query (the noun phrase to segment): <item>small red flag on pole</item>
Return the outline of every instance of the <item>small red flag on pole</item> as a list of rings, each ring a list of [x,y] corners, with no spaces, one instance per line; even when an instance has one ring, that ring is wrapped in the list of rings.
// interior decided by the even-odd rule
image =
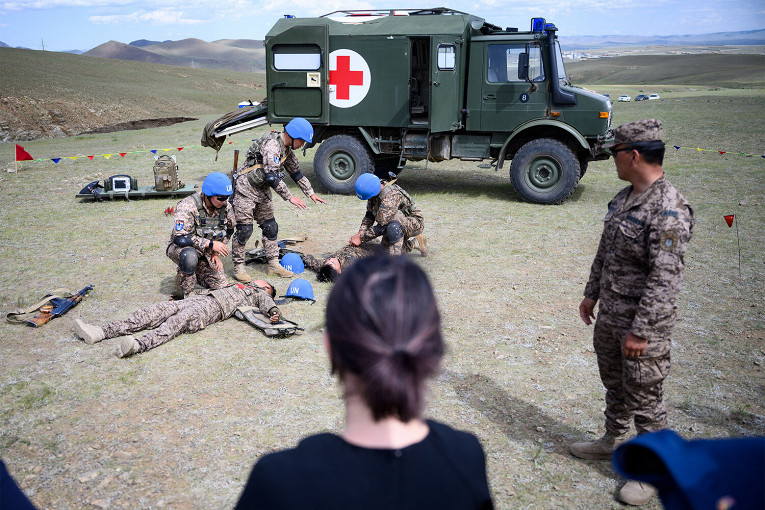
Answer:
[[[740,280],[742,279],[741,268],[741,252],[737,221],[736,223],[737,243],[738,247],[739,263],[739,272]],[[724,218],[730,229],[733,225],[735,218],[735,213],[730,215],[725,215]]]
[[[15,159],[14,164],[15,162],[14,169],[16,173],[18,171],[18,167],[17,163],[20,161],[31,160],[35,160],[21,145],[17,144],[15,146]]]
[[[736,215],[725,215],[724,218],[729,227],[732,227],[735,216]]]

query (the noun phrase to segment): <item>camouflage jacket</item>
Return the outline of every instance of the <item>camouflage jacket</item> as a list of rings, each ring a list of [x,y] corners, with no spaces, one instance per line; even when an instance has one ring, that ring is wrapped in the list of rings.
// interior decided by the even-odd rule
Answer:
[[[584,292],[585,297],[600,301],[598,319],[627,328],[635,335],[649,340],[649,351],[651,351],[651,340],[667,339],[676,320],[676,299],[681,288],[686,246],[692,235],[694,224],[693,210],[683,196],[662,176],[624,208],[625,203],[632,191],[632,186],[622,189],[609,204],[597,253],[592,265],[589,279]]]
[[[190,237],[195,248],[210,257],[213,253],[209,250],[210,238],[227,244],[233,232],[236,223],[233,209],[228,201],[223,208],[210,210],[204,204],[200,212],[199,204],[203,204],[201,191],[192,195],[188,196],[178,202],[176,206],[174,227],[171,233],[169,244],[172,244],[174,239],[179,236],[185,236]]]
[[[310,181],[300,171],[298,160],[291,148],[285,146],[281,134],[272,132],[253,142],[247,153],[245,164],[240,168],[243,170],[257,164],[262,164],[264,173],[278,173],[284,169],[301,189],[308,198],[315,194]],[[237,177],[235,189],[244,190],[253,186],[252,181],[248,179],[247,174],[242,174]],[[274,190],[286,201],[293,196],[282,179]],[[264,184],[260,187],[268,187],[268,184]]]
[[[379,237],[372,228],[375,222],[381,226],[385,226],[395,219],[396,215],[422,217],[421,211],[415,207],[413,200],[401,187],[396,184],[385,184],[379,194],[367,201],[367,206],[366,213],[361,223],[359,231],[362,232],[361,241],[367,241]]]
[[[276,313],[280,314],[279,310],[276,306],[274,301],[268,293],[258,287],[240,284],[235,284],[220,289],[207,291],[206,294],[213,297],[221,308],[224,320],[232,316],[238,307],[245,306],[257,307],[261,313],[267,317]]]
[[[337,258],[342,271],[359,259],[373,255],[380,249],[380,243],[363,243],[359,246],[348,245],[336,252],[327,255],[322,258],[317,258],[309,254],[302,254],[300,255],[306,267],[314,271],[318,272],[323,265],[325,261],[331,258]]]

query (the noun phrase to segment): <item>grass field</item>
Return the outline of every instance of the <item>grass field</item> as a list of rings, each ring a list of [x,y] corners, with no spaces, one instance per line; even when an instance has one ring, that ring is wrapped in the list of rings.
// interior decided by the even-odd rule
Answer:
[[[123,360],[113,357],[114,339],[89,347],[74,337],[70,321],[77,316],[94,323],[123,317],[143,305],[166,299],[173,286],[174,265],[163,255],[173,220],[161,212],[175,201],[161,199],[94,203],[73,198],[85,183],[114,174],[131,174],[143,185],[153,183],[151,148],[188,147],[177,154],[182,181],[199,184],[209,171],[229,169],[234,148],[245,149],[256,131],[234,136],[215,162],[213,151],[197,147],[202,128],[215,115],[199,113],[200,121],[162,128],[27,142],[23,146],[37,158],[144,151],[119,157],[23,163],[20,173],[0,175],[2,238],[0,245],[0,307],[5,311],[33,302],[53,288],[95,285],[95,292],[66,316],[37,329],[0,324],[0,455],[22,488],[40,508],[72,509],[89,508],[232,508],[254,461],[264,453],[292,446],[308,433],[342,428],[342,404],[321,345],[323,309],[330,286],[313,281],[317,304],[291,303],[283,311],[307,330],[287,340],[268,340],[235,318],[178,339],[149,352]],[[430,257],[415,259],[430,276],[438,297],[448,349],[441,375],[432,383],[426,415],[477,434],[486,450],[491,488],[498,509],[621,508],[612,498],[620,482],[608,463],[576,460],[566,452],[569,442],[602,434],[603,394],[591,342],[592,330],[581,323],[577,310],[609,201],[622,186],[610,161],[591,164],[573,197],[558,207],[524,204],[513,194],[507,174],[478,169],[474,163],[414,164],[400,178],[425,214]],[[765,166],[762,123],[764,90],[711,90],[717,87],[627,85],[624,94],[643,88],[660,91],[662,100],[614,105],[614,123],[650,117],[662,118],[669,147],[664,167],[669,178],[694,206],[697,227],[687,253],[685,280],[673,342],[672,371],[664,386],[670,426],[688,439],[764,434],[765,292]],[[357,229],[365,206],[353,196],[325,195],[330,204],[299,211],[278,200],[275,211],[282,235],[308,234],[304,250],[319,253],[340,248]],[[14,144],[1,144],[0,169],[12,166]],[[300,165],[320,194],[326,195],[312,173],[310,150]],[[722,216],[736,213],[737,228],[728,228]],[[263,266],[251,266],[251,274],[265,275]],[[289,280],[274,282],[282,295]],[[647,508],[661,508],[656,499]]]

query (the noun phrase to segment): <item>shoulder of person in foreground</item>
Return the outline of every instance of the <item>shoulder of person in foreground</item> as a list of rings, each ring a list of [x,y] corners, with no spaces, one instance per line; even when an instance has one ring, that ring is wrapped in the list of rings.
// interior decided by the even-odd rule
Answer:
[[[456,462],[456,466],[469,470],[475,469],[479,465],[483,470],[485,475],[485,456],[483,448],[478,439],[475,435],[469,432],[456,429],[442,423],[428,419],[427,423],[429,427],[432,440],[444,447],[443,451],[444,455]]]

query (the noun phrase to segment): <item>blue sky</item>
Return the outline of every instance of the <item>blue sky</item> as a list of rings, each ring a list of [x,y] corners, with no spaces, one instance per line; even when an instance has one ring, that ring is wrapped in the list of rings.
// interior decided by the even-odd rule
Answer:
[[[9,45],[60,51],[76,49],[87,50],[111,40],[127,43],[138,39],[161,40],[178,40],[191,37],[209,41],[221,39],[261,39],[277,19],[286,13],[302,17],[317,16],[334,10],[402,7],[415,8],[445,6],[479,16],[496,25],[527,29],[531,17],[540,16],[556,24],[560,35],[651,35],[696,34],[760,29],[765,28],[765,3],[761,0],[611,0],[544,0],[516,1],[490,0],[449,2],[438,0],[426,3],[410,3],[400,0],[373,1],[303,0],[274,1],[250,0],[167,0],[160,2],[141,0],[0,0],[0,40]]]

